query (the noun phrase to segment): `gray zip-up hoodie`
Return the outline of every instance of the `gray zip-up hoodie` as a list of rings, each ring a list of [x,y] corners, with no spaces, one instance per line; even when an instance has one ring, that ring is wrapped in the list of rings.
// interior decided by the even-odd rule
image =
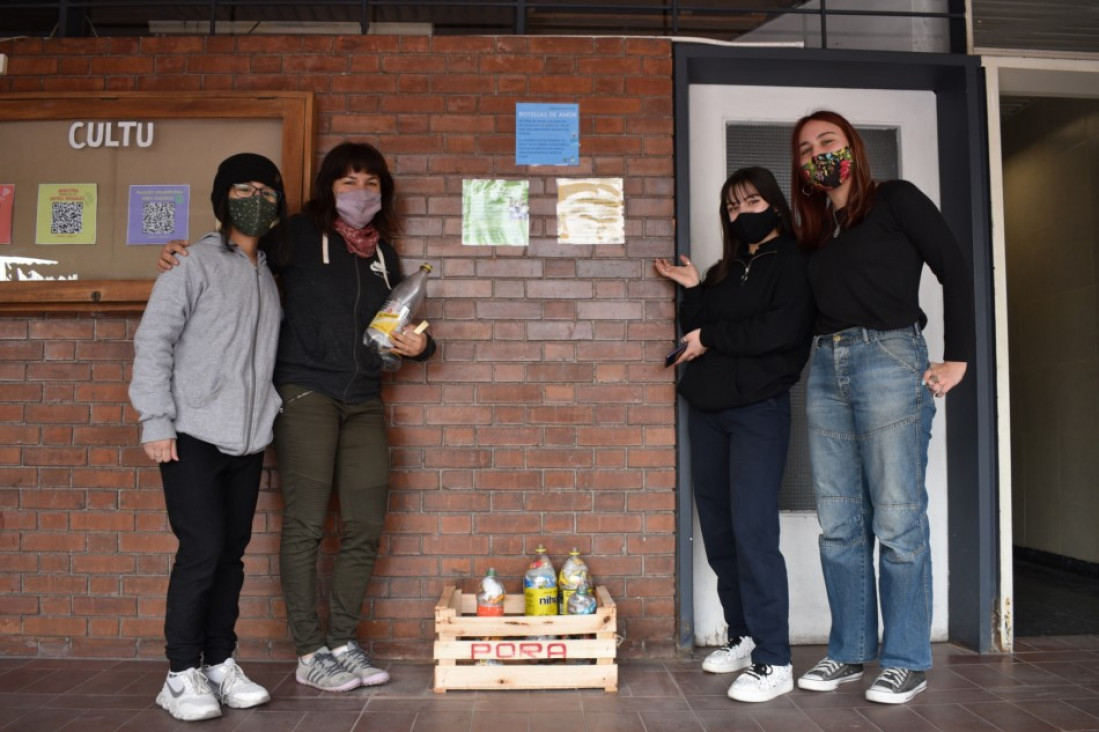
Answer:
[[[209,233],[189,248],[187,257],[180,257],[180,265],[158,276],[134,340],[135,358],[129,396],[141,419],[141,443],[173,438],[180,432],[212,444],[227,455],[245,455],[261,451],[272,441],[272,425],[282,403],[272,384],[281,312],[278,291],[262,251],[255,266],[240,249],[226,250],[218,233]]]

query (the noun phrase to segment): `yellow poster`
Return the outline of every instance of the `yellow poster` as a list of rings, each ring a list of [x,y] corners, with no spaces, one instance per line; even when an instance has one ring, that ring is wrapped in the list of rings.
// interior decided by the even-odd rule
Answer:
[[[39,184],[36,236],[36,245],[83,245],[96,244],[97,183],[82,184]]]

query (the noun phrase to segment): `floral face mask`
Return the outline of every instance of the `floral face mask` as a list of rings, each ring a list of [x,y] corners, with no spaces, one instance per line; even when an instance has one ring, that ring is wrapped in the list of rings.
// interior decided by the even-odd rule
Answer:
[[[850,147],[845,147],[838,150],[824,153],[814,156],[802,166],[805,175],[810,184],[821,190],[832,190],[840,186],[849,179],[854,165],[854,159]]]

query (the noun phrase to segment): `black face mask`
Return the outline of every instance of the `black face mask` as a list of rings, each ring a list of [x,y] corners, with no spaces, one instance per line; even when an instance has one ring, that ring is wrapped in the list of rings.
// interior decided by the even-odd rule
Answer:
[[[755,244],[769,235],[779,225],[779,218],[777,213],[772,207],[764,211],[753,213],[740,213],[730,224],[731,232],[742,242],[746,244]]]

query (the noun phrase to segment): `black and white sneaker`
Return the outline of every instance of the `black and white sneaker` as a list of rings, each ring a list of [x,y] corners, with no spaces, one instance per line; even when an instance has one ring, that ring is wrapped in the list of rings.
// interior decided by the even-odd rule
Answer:
[[[906,703],[927,688],[927,682],[924,672],[894,667],[888,667],[883,669],[870,688],[865,691],[865,698],[869,701],[890,704],[897,704]]]
[[[833,691],[841,684],[858,680],[863,677],[863,664],[847,664],[826,657],[798,679],[798,687],[805,690],[818,691]]]
[[[729,673],[746,668],[751,665],[751,654],[755,647],[752,637],[742,636],[731,637],[724,646],[708,654],[701,665],[703,670],[712,673]]]

